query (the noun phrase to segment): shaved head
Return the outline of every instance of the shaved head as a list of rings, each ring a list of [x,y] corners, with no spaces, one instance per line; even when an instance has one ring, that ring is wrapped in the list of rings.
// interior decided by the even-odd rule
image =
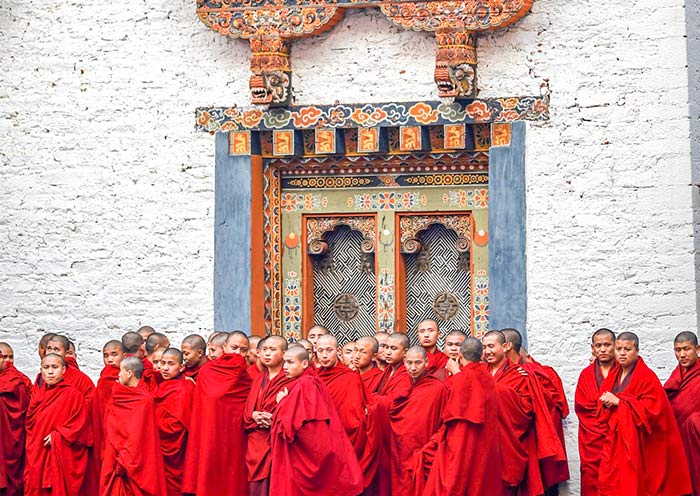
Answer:
[[[262,337],[257,335],[252,335],[248,337],[250,346],[252,348],[257,348],[258,343],[262,340]]]
[[[143,327],[139,328],[137,332],[141,335],[144,340],[145,340],[150,336],[155,333],[155,330],[150,326],[141,326]]]
[[[61,355],[53,353],[48,353],[42,358],[41,362],[42,364],[48,361],[52,360],[57,359],[61,365],[65,367],[66,363],[65,358]]]
[[[324,346],[332,346],[337,348],[338,346],[338,342],[336,338],[334,336],[329,334],[325,334],[325,335],[320,336],[317,343],[317,347]]]
[[[127,332],[122,336],[121,340],[127,353],[132,354],[137,354],[141,348],[144,344],[144,339],[139,333],[135,332]]]
[[[392,334],[388,336],[387,342],[393,342],[400,345],[405,349],[407,349],[410,347],[410,343],[409,339],[407,335],[403,333],[398,332]]]
[[[591,339],[592,343],[595,342],[596,337],[608,336],[609,337],[614,341],[615,341],[616,337],[615,333],[609,329],[605,328],[600,328],[593,334]]]
[[[47,343],[46,348],[47,353],[59,354],[65,357],[68,350],[70,346],[70,342],[65,336],[54,334]]]
[[[229,334],[225,332],[219,332],[210,338],[210,344],[223,347],[223,346],[229,338]]]
[[[201,335],[195,334],[191,334],[184,338],[182,344],[186,344],[194,350],[200,350],[204,352],[206,349],[206,343],[204,339]]]
[[[125,349],[122,342],[117,340],[109,340],[103,347],[103,351],[109,349],[113,348],[117,349],[120,353],[125,353]]]
[[[680,333],[676,336],[674,340],[674,344],[685,343],[689,343],[693,346],[698,346],[698,338],[697,333],[686,331]]]
[[[166,356],[170,356],[174,357],[177,362],[181,365],[185,362],[184,361],[183,356],[181,351],[175,348],[168,348],[163,352],[163,356],[162,359]]]
[[[424,348],[420,346],[413,346],[407,350],[406,354],[407,358],[410,355],[416,355],[421,357],[425,360],[427,360],[427,354]]]
[[[501,330],[502,334],[505,336],[506,342],[511,343],[513,347],[513,349],[516,353],[520,353],[522,346],[522,337],[521,333],[517,330],[512,328],[506,328]]]
[[[623,332],[618,335],[616,341],[629,341],[633,342],[636,349],[638,350],[639,348],[639,340],[638,336],[634,333],[630,332]]]
[[[506,342],[506,338],[502,332],[497,330],[493,330],[484,334],[482,338],[482,342],[486,340],[486,338],[494,337],[497,341],[499,344],[504,345]]]
[[[271,335],[262,340],[267,344],[269,344],[273,342],[277,344],[280,348],[281,350],[285,351],[289,348],[288,343],[286,339],[281,336],[277,335]]]
[[[121,366],[123,369],[132,371],[137,379],[141,379],[142,377],[144,368],[142,360],[135,356],[131,356],[123,359],[121,363]]]
[[[168,338],[163,334],[152,332],[148,337],[145,342],[146,350],[147,354],[151,354],[158,349],[168,348],[170,343]]]
[[[285,353],[285,356],[289,356],[293,358],[298,361],[309,360],[309,355],[306,349],[302,346],[295,344],[289,347]]]
[[[358,339],[357,343],[358,347],[364,347],[365,345],[369,345],[369,349],[373,355],[379,351],[379,344],[376,338],[370,336],[366,336]]]
[[[461,343],[460,351],[462,355],[467,362],[480,362],[483,354],[483,346],[480,340],[476,339],[477,338],[468,337]]]

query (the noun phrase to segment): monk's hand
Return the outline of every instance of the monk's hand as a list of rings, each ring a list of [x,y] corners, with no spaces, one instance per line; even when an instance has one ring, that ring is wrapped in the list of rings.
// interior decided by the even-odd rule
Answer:
[[[517,369],[521,376],[527,377],[528,375],[527,371],[521,367],[518,367]]]
[[[609,408],[613,406],[619,406],[619,398],[610,392],[606,392],[601,395],[600,400],[604,406],[604,407]]]
[[[453,358],[449,359],[445,367],[448,372],[453,375],[459,373],[461,369],[459,360],[457,359],[451,359]]]
[[[278,404],[284,397],[285,397],[289,394],[288,390],[285,386],[285,389],[277,393],[276,400]]]
[[[50,446],[51,444],[51,433],[44,438],[44,446]]]
[[[259,411],[255,411],[252,415],[253,420],[262,428],[267,428],[271,427],[272,414],[268,412]]]

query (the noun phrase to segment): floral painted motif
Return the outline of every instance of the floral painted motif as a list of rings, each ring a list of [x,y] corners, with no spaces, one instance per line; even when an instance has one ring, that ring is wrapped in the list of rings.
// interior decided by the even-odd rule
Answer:
[[[474,306],[473,310],[474,322],[473,336],[478,338],[482,337],[489,329],[489,279],[486,270],[478,270],[473,278],[474,298]]]
[[[378,283],[378,326],[380,332],[392,333],[394,329],[395,313],[394,288],[394,277],[389,273],[388,269],[382,269]]]
[[[348,199],[348,205],[364,210],[409,210],[425,204],[427,198],[422,197],[418,193],[400,192],[380,192],[375,194],[358,194]]]
[[[327,197],[316,194],[305,194],[283,193],[280,199],[281,203],[281,207],[284,212],[305,211],[314,211],[326,206],[328,202]]]
[[[484,209],[488,207],[488,189],[471,189],[467,190],[452,190],[442,195],[443,204],[454,207]]]
[[[300,289],[300,281],[297,277],[296,272],[289,272],[285,281],[284,297],[284,301],[282,317],[284,329],[284,336],[288,341],[299,339],[301,332],[302,311]]]

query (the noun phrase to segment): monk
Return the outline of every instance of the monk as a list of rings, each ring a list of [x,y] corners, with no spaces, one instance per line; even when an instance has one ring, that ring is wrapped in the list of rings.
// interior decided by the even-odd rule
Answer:
[[[410,471],[412,467],[414,454],[426,444],[439,428],[448,392],[442,381],[427,372],[428,360],[427,353],[423,347],[415,346],[408,349],[404,358],[404,364],[412,383],[410,391],[407,396],[401,398],[394,402],[390,409],[390,428],[391,480],[392,496],[411,496],[412,487]]]
[[[353,370],[357,370],[354,364],[354,357],[356,353],[357,343],[353,341],[350,341],[343,345],[340,354],[340,359],[343,365]]]
[[[253,381],[266,372],[266,367],[262,358],[262,344],[264,340],[259,336],[249,336],[249,342],[251,343],[246,362],[250,363],[252,359],[252,364],[248,366],[248,372]],[[250,354],[253,349],[253,343],[255,343],[254,354]],[[280,360],[280,368],[281,366],[281,358]]]
[[[27,378],[15,368],[10,358],[12,351],[11,347],[6,342],[0,342],[0,493],[4,496],[21,496],[23,492],[23,475],[25,463],[25,419],[31,396],[31,382],[27,383]]]
[[[306,349],[307,353],[309,353],[309,356],[313,356],[313,350],[314,348],[312,344],[309,340],[305,339],[300,339],[293,344],[296,344]]]
[[[446,365],[442,368],[438,370],[433,374],[441,380],[446,381],[446,384],[449,388],[452,376],[460,372],[461,368],[465,365],[460,350],[461,345],[467,337],[465,333],[459,330],[453,330],[446,335],[445,340],[445,353],[448,358]]]
[[[135,356],[142,360],[147,359],[145,341],[139,333],[130,331],[122,335],[121,340],[128,356]],[[149,368],[150,363],[149,361],[147,366],[144,360],[145,368]]]
[[[287,349],[287,342],[282,336],[272,335],[258,342],[261,349],[260,358],[265,368],[254,380],[246,402],[244,416],[244,426],[248,435],[246,458],[246,463],[248,470],[248,496],[268,496],[269,492],[271,468],[270,443],[270,429],[277,406],[276,398],[279,392],[284,390],[292,381],[282,370],[284,353]]]
[[[68,369],[63,356],[47,352],[41,361],[41,379],[35,389],[26,415],[26,465],[24,474],[25,496],[66,496],[81,495],[88,461],[87,443],[90,429],[86,402],[82,393],[63,378]]]
[[[248,336],[249,345],[249,349],[247,354],[245,358],[249,366],[252,366],[258,363],[259,351],[257,347],[262,338],[256,335]]]
[[[609,410],[608,427],[602,450],[598,486],[599,496],[640,495],[670,496],[692,494],[692,486],[689,470],[680,434],[670,403],[658,378],[639,355],[639,341],[636,334],[628,332],[618,334],[615,344],[615,354],[619,368],[602,382],[600,402],[603,408]]]
[[[149,326],[141,326],[136,332],[141,335],[144,341],[146,341],[150,336],[156,332],[153,327]]]
[[[185,376],[195,381],[196,383],[201,367],[208,362],[206,355],[206,344],[203,338],[195,333],[184,338],[181,345],[185,367]]]
[[[504,496],[504,486],[501,479],[502,467],[499,438],[498,403],[495,381],[480,362],[483,351],[482,343],[476,338],[465,338],[460,346],[460,351],[465,367],[452,378],[449,396],[442,413],[442,424],[439,430],[414,458],[414,494],[425,496]]]
[[[598,474],[600,466],[600,459],[607,428],[607,415],[599,415],[600,406],[599,399],[602,393],[601,388],[603,382],[617,367],[614,353],[615,335],[610,329],[602,328],[596,331],[592,337],[591,349],[594,360],[580,373],[575,394],[575,411],[579,420],[578,441],[580,460],[581,482],[581,496],[598,496]]]
[[[377,341],[379,346],[379,350],[375,359],[375,365],[383,371],[386,367],[385,353],[387,348],[386,343],[388,338],[391,334],[384,332],[377,332],[374,337]]]
[[[41,337],[39,342],[37,351],[40,358],[42,360],[46,353],[46,346],[48,342],[55,334],[56,333],[46,333]]]
[[[69,347],[69,340],[65,337],[60,335],[54,334],[47,343],[46,348],[47,354],[56,354],[61,356],[67,364],[67,368],[62,376],[65,382],[73,386],[81,392],[88,403],[92,398],[95,391],[95,387],[91,379],[84,373],[78,369],[74,361],[65,358]],[[43,379],[43,374],[40,374],[37,379],[37,385],[41,385],[39,381]]]
[[[674,340],[674,353],[678,362],[677,366],[664,386],[680,430],[690,469],[694,496],[700,496],[700,404],[698,400],[700,396],[700,361],[698,357],[700,353],[697,334],[686,331],[677,335]]]
[[[207,356],[208,360],[215,360],[224,354],[223,348],[228,338],[229,334],[225,332],[218,332],[212,336],[207,345]]]
[[[183,492],[201,495],[238,496],[247,494],[246,442],[243,420],[243,412],[251,384],[251,380],[244,357],[240,354],[243,336],[231,333],[224,347],[224,355],[215,360],[209,361],[199,367],[193,402],[192,417],[195,421],[190,427],[189,443],[186,455],[183,483]]]
[[[77,353],[75,345],[73,341],[69,340],[69,345],[68,349],[66,353],[66,357],[67,361],[69,360],[73,361],[75,367],[79,368],[77,361]]]
[[[448,357],[443,352],[439,350],[437,345],[440,335],[439,327],[436,321],[430,319],[426,319],[419,323],[417,327],[417,332],[419,343],[426,351],[428,359],[428,373],[432,374],[445,367],[448,361]]]
[[[194,382],[185,379],[184,372],[184,361],[181,352],[174,348],[169,348],[163,351],[160,363],[160,373],[163,379],[159,385],[155,396],[156,416],[163,458],[167,491],[167,496],[180,496],[182,492],[182,483],[186,451],[191,423],[191,414],[194,391]]]
[[[6,342],[2,342],[0,345],[0,355],[4,356],[7,364],[12,365],[12,369],[16,371],[19,375],[21,379],[27,386],[31,390],[33,385],[31,379],[19,370],[15,368],[14,363],[14,352],[12,347]]]
[[[134,355],[123,359],[120,365],[118,381],[113,387],[112,398],[107,409],[105,425],[105,444],[100,481],[100,495],[105,496],[130,496],[134,495],[159,496],[166,494],[164,469],[157,424],[154,400],[148,389],[141,381],[144,369],[143,361]]]
[[[519,365],[528,373],[531,384],[532,394],[539,394],[534,389],[540,389],[549,415],[549,422],[543,419],[543,423],[548,423],[555,429],[561,448],[561,455],[555,458],[549,457],[540,460],[540,474],[546,496],[558,496],[558,488],[560,483],[567,481],[570,477],[565,447],[565,441],[562,421],[569,413],[568,405],[561,379],[551,367],[546,368],[534,360],[526,351],[522,345],[522,336],[518,330],[510,328],[500,330],[505,335],[508,346],[507,356],[510,360]],[[539,435],[536,425],[536,435]]]
[[[379,343],[374,337],[370,336],[360,338],[357,342],[357,350],[355,362],[356,369],[360,372],[360,376],[365,386],[366,392],[373,392],[381,379],[383,372],[375,363],[376,357],[379,350]]]
[[[319,495],[356,496],[363,491],[362,474],[356,457],[329,394],[320,378],[309,369],[309,357],[305,349],[299,346],[293,346],[285,352],[283,369],[286,376],[294,381],[277,395],[278,404],[271,427],[271,452],[273,468],[270,481],[270,496],[315,496]]]
[[[316,345],[319,338],[323,335],[329,334],[328,329],[323,326],[319,325],[315,325],[308,330],[307,335],[307,339],[312,345],[314,352],[312,359],[312,363],[316,368],[320,367],[316,353]]]
[[[145,341],[146,358],[150,361],[154,368],[157,368],[157,363],[160,359],[162,352],[170,347],[170,343],[168,337],[164,334],[153,332]]]

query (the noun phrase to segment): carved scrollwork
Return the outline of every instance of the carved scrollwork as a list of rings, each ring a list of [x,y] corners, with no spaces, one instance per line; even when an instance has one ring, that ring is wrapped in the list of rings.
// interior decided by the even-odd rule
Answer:
[[[415,238],[409,238],[402,241],[401,249],[402,253],[409,254],[414,254],[418,252],[422,249],[422,245],[420,241]]]
[[[470,241],[467,237],[459,236],[456,243],[456,248],[459,253],[465,253],[470,251]]]
[[[361,251],[366,254],[369,253],[374,253],[375,251],[375,243],[373,239],[364,238],[361,244]]]
[[[308,245],[308,250],[307,250],[310,255],[321,255],[325,254],[328,250],[328,243],[321,239],[313,239]]]

